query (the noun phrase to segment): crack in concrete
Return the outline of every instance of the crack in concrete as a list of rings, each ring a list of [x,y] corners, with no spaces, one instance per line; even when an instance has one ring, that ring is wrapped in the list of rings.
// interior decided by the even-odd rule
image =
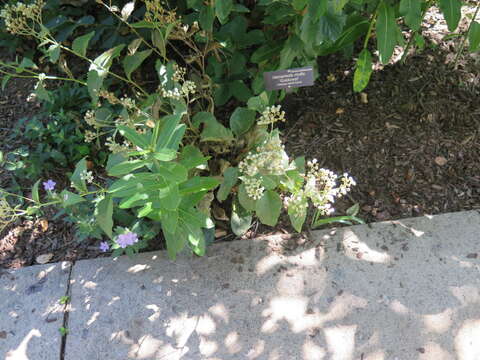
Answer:
[[[66,343],[68,334],[69,307],[70,305],[71,299],[70,295],[71,295],[70,289],[71,279],[73,268],[76,262],[72,262],[70,267],[69,272],[67,283],[67,288],[65,294],[66,297],[68,297],[68,301],[66,301],[64,308],[64,313],[62,325],[63,329],[67,330],[62,336],[61,344],[60,349],[59,360],[64,360],[65,356]]]

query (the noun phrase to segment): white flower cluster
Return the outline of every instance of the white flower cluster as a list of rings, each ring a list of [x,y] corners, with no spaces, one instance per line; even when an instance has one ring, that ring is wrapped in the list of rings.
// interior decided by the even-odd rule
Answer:
[[[239,163],[239,170],[244,175],[241,179],[245,185],[248,196],[253,199],[259,199],[263,194],[264,189],[261,185],[262,181],[262,175],[283,175],[289,168],[289,159],[280,140],[279,136],[272,136],[267,140],[253,152],[248,153],[246,157]]]
[[[181,88],[175,88],[171,90],[167,90],[162,88],[160,88],[161,93],[163,97],[172,99],[179,100],[185,97],[187,97],[191,94],[195,93],[196,89],[196,86],[194,82],[190,80],[186,81],[182,84]]]
[[[92,171],[85,170],[80,173],[80,179],[85,181],[90,184],[93,183],[94,177]]]
[[[172,77],[172,80],[176,82],[179,82],[184,81],[184,78],[186,74],[186,68],[178,66],[178,64],[173,64],[174,73]]]
[[[124,140],[123,144],[118,144],[112,137],[108,137],[106,140],[106,145],[111,153],[120,153],[122,152],[129,151],[131,147],[131,145],[128,141]]]
[[[125,95],[120,99],[120,103],[126,108],[130,110],[135,109],[136,109],[136,105],[135,100],[134,100],[130,98]]]
[[[85,114],[84,119],[87,124],[94,127],[97,125],[95,114],[96,113],[92,110],[88,110]]]
[[[240,171],[246,175],[251,177],[258,174],[271,175],[283,175],[289,166],[289,162],[288,155],[285,153],[284,146],[278,136],[272,136],[261,145],[257,149],[255,152],[251,152],[240,162],[239,167]]]
[[[86,143],[90,143],[96,139],[97,137],[97,135],[93,132],[89,130],[86,130],[84,136],[84,140]]]
[[[182,86],[182,94],[183,92],[184,96],[188,96],[190,94],[194,94],[196,90],[196,86],[194,82],[189,80],[188,80],[184,82]]]
[[[170,98],[175,100],[179,100],[183,97],[181,91],[177,88],[172,89],[174,90],[167,90],[162,88],[161,90],[162,96],[166,98]]]
[[[320,169],[316,159],[315,159],[307,163],[307,173],[305,176],[305,183],[303,192],[306,197],[310,198],[313,204],[322,215],[329,215],[335,210],[332,206],[336,198],[339,198],[346,194],[350,191],[352,186],[356,185],[355,181],[348,174],[344,173],[339,186],[337,186],[338,175],[327,169],[321,168]]]
[[[281,109],[281,105],[277,105],[279,106],[272,106],[268,107],[263,111],[261,116],[258,120],[258,125],[268,125],[273,124],[279,121],[285,121],[285,112],[280,110]]]
[[[0,13],[0,17],[4,19],[7,31],[13,34],[24,35],[28,36],[31,35],[36,35],[36,31],[31,22],[41,24],[42,22],[42,17],[41,15],[44,4],[44,0],[37,0],[28,5],[21,2],[14,4],[6,4]]]
[[[242,182],[243,181],[247,195],[254,200],[256,200],[260,199],[263,195],[265,189],[262,185],[262,182],[261,177],[259,178],[244,176],[246,177],[241,177]]]
[[[284,200],[285,207],[290,209],[292,213],[293,213],[300,217],[306,215],[306,214],[308,207],[308,198],[305,194],[303,189],[298,192],[298,193],[285,197]]]

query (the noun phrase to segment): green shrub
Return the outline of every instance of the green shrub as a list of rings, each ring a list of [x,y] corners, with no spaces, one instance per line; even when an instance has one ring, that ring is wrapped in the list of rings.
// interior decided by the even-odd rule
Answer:
[[[389,1],[336,0],[329,1],[307,0],[214,1],[192,0],[174,2],[175,9],[154,0],[116,4],[97,1],[96,16],[116,29],[113,33],[79,12],[80,20],[66,19],[65,23],[82,24],[62,36],[56,27],[45,23],[42,14],[43,0],[31,4],[6,7],[1,13],[10,32],[35,38],[44,60],[56,65],[66,75],[58,76],[42,74],[32,58],[25,58],[20,62],[0,63],[0,70],[7,80],[18,73],[38,79],[35,92],[38,98],[55,105],[46,82],[51,79],[73,82],[87,89],[92,103],[84,115],[85,141],[105,145],[110,152],[105,170],[88,168],[86,159],[80,160],[70,178],[74,192],[66,189],[56,193],[54,181],[43,183],[49,202],[40,202],[39,180],[32,189],[31,206],[24,212],[31,215],[47,205],[58,205],[77,224],[83,236],[101,237],[101,231],[111,239],[101,244],[103,250],[114,249],[114,254],[137,251],[161,229],[171,258],[187,246],[200,256],[205,252],[206,241],[214,232],[214,224],[210,217],[210,207],[213,200],[230,203],[232,231],[240,235],[248,229],[255,214],[263,224],[274,226],[285,207],[295,229],[301,232],[309,209],[315,209],[314,225],[335,221],[360,221],[355,217],[358,207],[353,207],[345,217],[318,219],[332,214],[335,199],[346,194],[355,183],[347,174],[339,177],[327,169],[320,169],[315,160],[291,159],[285,151],[276,124],[286,116],[276,104],[286,95],[284,91],[265,91],[263,72],[307,65],[316,66],[316,57],[340,51],[351,53],[357,40],[363,38],[364,45],[358,57],[353,87],[359,92],[367,85],[372,69],[369,39],[376,35],[380,61],[387,64],[396,45],[404,43],[398,22],[400,16],[416,35],[423,15],[432,2],[420,0],[402,0],[399,4]],[[441,0],[440,4],[452,32],[458,26],[461,3],[456,0]],[[217,108],[229,102],[234,109],[228,119],[216,118]],[[99,34],[112,38],[106,51],[98,52]],[[80,61],[84,64],[74,74],[67,64]]]

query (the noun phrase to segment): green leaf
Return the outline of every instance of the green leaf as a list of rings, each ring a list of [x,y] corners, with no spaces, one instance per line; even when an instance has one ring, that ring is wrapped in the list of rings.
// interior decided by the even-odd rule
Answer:
[[[196,255],[200,256],[204,256],[205,254],[206,247],[204,234],[201,228],[193,225],[189,223],[184,223],[187,232],[187,236],[188,242],[192,250]]]
[[[288,210],[288,214],[292,225],[297,232],[301,232],[304,223],[306,218],[306,211],[305,211],[301,214],[300,214],[292,209],[294,209],[294,207],[289,207]]]
[[[264,91],[259,95],[254,97],[252,97],[248,100],[247,105],[249,109],[254,110],[260,113],[262,113],[269,104],[268,94]]]
[[[87,187],[85,182],[86,181],[81,179],[81,174],[86,171],[87,171],[87,167],[86,158],[82,158],[77,164],[75,168],[74,172],[70,178],[71,181],[75,189],[80,192],[87,192]]]
[[[137,160],[126,161],[119,164],[114,165],[107,173],[111,176],[120,176],[131,173],[133,171],[140,168],[144,167],[148,163],[144,160],[137,159]]]
[[[99,75],[96,70],[92,70],[88,72],[87,77],[87,85],[88,91],[90,96],[94,102],[95,103],[97,102],[99,97],[98,94],[103,84],[103,78],[99,76]]]
[[[378,17],[376,27],[377,41],[377,45],[380,55],[380,61],[384,64],[388,63],[393,53],[394,48],[397,42],[397,36],[395,12],[394,8],[386,3],[385,1],[382,1],[378,8]]]
[[[113,201],[111,196],[107,195],[96,205],[95,216],[96,220],[101,229],[106,233],[111,240],[113,236],[112,232],[113,224]]]
[[[188,145],[183,147],[180,155],[180,162],[183,166],[189,170],[197,167],[203,165],[207,165],[208,157],[204,157],[201,151],[196,147],[192,145]]]
[[[356,203],[355,204],[346,210],[346,214],[350,216],[356,216],[360,210],[359,205],[360,204]]]
[[[178,231],[180,230],[178,228],[177,231],[172,233],[163,227],[162,228],[163,232],[166,242],[167,248],[167,252],[169,256],[172,260],[176,260],[176,256],[185,246],[186,240],[186,236]]]
[[[328,43],[336,41],[341,35],[346,22],[346,15],[328,12],[323,16],[322,16],[318,22],[319,24],[318,31],[317,31],[315,44],[319,45],[325,42],[329,42]]]
[[[269,43],[264,45],[259,48],[252,54],[250,61],[258,64],[268,60],[271,61],[275,58],[279,56],[280,53],[283,48],[283,42],[278,43],[278,42],[274,43]]]
[[[118,206],[121,209],[128,209],[133,207],[142,206],[146,204],[148,199],[149,199],[150,195],[146,193],[137,192],[132,195],[123,199]]]
[[[222,202],[226,200],[232,189],[236,184],[238,180],[238,168],[230,167],[225,170],[223,174],[224,178],[222,183],[218,191],[217,192],[217,197],[218,201]]]
[[[313,21],[317,21],[318,20],[326,13],[328,6],[328,1],[324,0],[308,0],[308,5],[307,14],[311,16]]]
[[[179,219],[179,214],[177,210],[172,211],[168,210],[163,210],[161,213],[161,221],[162,227],[169,230],[169,232],[174,232],[176,231]]]
[[[77,38],[73,41],[72,48],[74,52],[80,54],[81,56],[85,56],[88,45],[88,44],[91,39],[95,34],[95,31],[91,31],[93,32],[88,33]]]
[[[162,162],[157,165],[158,169],[158,175],[162,177],[168,182],[181,183],[187,180],[188,176],[188,172],[185,167],[178,163],[166,162]]]
[[[372,57],[370,53],[367,49],[363,49],[359,56],[358,61],[357,59],[355,74],[354,72],[353,88],[355,92],[361,92],[368,84],[373,70],[372,67]]]
[[[121,52],[125,46],[125,44],[122,44],[106,51],[97,57],[90,66],[89,71],[93,70],[97,72],[99,77],[105,77],[108,73],[109,69],[112,64],[114,59],[119,56]]]
[[[282,207],[282,202],[280,197],[275,191],[269,190],[264,192],[263,196],[257,202],[255,211],[260,220],[263,224],[271,226],[275,226],[278,220]]]
[[[473,21],[471,25],[470,31],[468,35],[469,43],[469,50],[470,52],[474,52],[480,49],[480,23]]]
[[[60,194],[60,195],[62,202],[63,207],[69,207],[81,202],[85,201],[85,199],[81,196],[75,193],[65,190],[63,190]]]
[[[163,34],[160,29],[156,29],[152,31],[151,36],[152,42],[155,46],[159,50],[163,57],[164,58],[166,58],[166,49],[167,43],[165,38]]]
[[[247,232],[251,225],[252,221],[252,215],[241,207],[238,203],[238,201],[234,201],[232,207],[232,212],[230,220],[231,228],[235,235],[241,236]]]
[[[129,56],[126,56],[123,61],[123,67],[128,79],[131,80],[131,76],[132,72],[136,70],[143,62],[145,59],[149,57],[152,52],[150,49],[148,50],[141,51]]]
[[[120,153],[117,153],[113,154],[113,153],[109,155],[106,167],[107,172],[109,172],[112,167],[127,160],[127,159],[124,155]]]
[[[455,31],[459,23],[461,16],[461,9],[462,3],[458,0],[439,0],[439,6],[443,13],[445,19],[447,23],[449,31]]]
[[[58,60],[60,56],[60,45],[58,44],[53,44],[48,48],[47,52],[50,58],[50,60],[52,63],[56,63]]]
[[[405,22],[413,31],[417,31],[420,27],[422,19],[422,15],[421,4],[420,0],[401,0],[399,8],[400,15],[404,17]]]
[[[40,203],[39,190],[39,185],[41,181],[40,179],[33,185],[32,190],[32,201],[33,199],[35,203]]]
[[[200,11],[199,18],[199,22],[202,29],[208,32],[212,32],[213,28],[213,24],[215,16],[214,9],[212,5],[208,4],[203,4],[203,5]]]
[[[360,224],[365,224],[365,222],[361,219],[355,216],[341,216],[337,217],[320,219],[318,219],[311,227],[315,228],[322,225],[333,223],[341,223],[351,225],[352,221],[356,222]]]
[[[177,155],[177,151],[171,149],[163,148],[165,149],[160,149],[158,150],[153,154],[154,158],[160,161],[164,161],[167,162],[176,159]]]
[[[255,211],[256,207],[256,203],[257,201],[253,199],[248,196],[245,189],[245,185],[243,183],[239,185],[238,192],[238,199],[240,203],[243,208],[249,211]]]
[[[160,128],[160,135],[156,145],[156,149],[160,149],[168,147],[169,143],[171,143],[180,121],[182,117],[182,114],[176,114],[168,115],[162,118],[157,124]],[[152,140],[156,140],[153,137]]]
[[[199,112],[192,119],[194,126],[198,127],[202,123],[205,125],[201,134],[201,141],[224,142],[230,142],[233,140],[233,136],[232,131],[228,129],[218,122],[213,114],[209,112]]]
[[[216,179],[211,177],[203,177],[195,176],[190,179],[179,186],[179,191],[180,195],[184,196],[190,194],[200,192],[206,192],[213,189],[218,186],[220,182]]]
[[[295,35],[291,35],[285,43],[283,48],[280,54],[280,62],[279,69],[288,69],[292,64],[296,57],[302,55],[304,47],[304,43],[299,37]]]
[[[221,24],[225,24],[227,21],[230,14],[233,9],[233,1],[231,0],[219,0],[221,1],[216,1],[215,6],[215,13]]]
[[[245,133],[252,127],[255,122],[256,113],[252,110],[242,107],[237,107],[233,113],[230,118],[230,127],[235,135],[239,136]]]
[[[162,199],[161,206],[164,209],[172,211],[175,211],[178,207],[181,201],[181,196],[179,192],[179,188],[178,185],[174,184],[169,184],[167,192],[167,196]]]
[[[148,149],[150,145],[150,141],[149,137],[145,134],[140,134],[138,133],[133,129],[129,127],[122,125],[120,125],[117,127],[120,131],[121,135],[125,137],[129,140],[136,146],[144,150]]]
[[[236,81],[229,83],[229,86],[230,92],[236,99],[240,101],[245,102],[252,96],[252,93],[249,87],[241,80],[236,80]]]
[[[308,0],[293,0],[292,3],[293,6],[296,11],[300,11],[304,9],[308,2]]]

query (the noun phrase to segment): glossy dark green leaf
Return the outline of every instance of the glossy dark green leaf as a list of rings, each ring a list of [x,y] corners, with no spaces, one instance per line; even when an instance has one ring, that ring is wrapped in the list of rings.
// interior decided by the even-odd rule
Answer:
[[[454,32],[458,26],[461,16],[461,8],[462,4],[460,0],[439,0],[438,2],[441,10],[447,23],[449,31]]]
[[[480,50],[480,23],[473,21],[471,25],[471,27],[470,31],[468,35],[469,43],[469,50],[470,52],[474,52]]]
[[[136,70],[145,60],[145,59],[149,57],[152,52],[152,50],[148,49],[150,50],[139,51],[141,52],[136,52],[135,54],[124,57],[123,64],[124,70],[126,74],[128,79],[131,79],[131,76],[132,72]]]
[[[107,195],[96,205],[95,216],[96,220],[101,229],[105,232],[110,239],[114,235],[112,234],[113,224],[113,201],[111,196]]]
[[[399,8],[400,15],[404,17],[405,22],[412,30],[417,31],[420,27],[422,19],[421,0],[401,0]]]
[[[388,63],[393,53],[394,48],[397,42],[397,27],[394,8],[382,0],[378,8],[378,16],[376,26],[377,41],[377,45],[380,55],[380,61],[384,64]]]
[[[230,127],[235,135],[238,136],[242,135],[248,131],[252,127],[255,122],[256,112],[247,108],[237,107],[230,117]]]
[[[230,167],[223,172],[223,181],[221,184],[216,196],[217,196],[218,201],[222,202],[227,199],[232,189],[236,184],[238,180],[238,168]]]
[[[200,11],[199,18],[199,22],[202,29],[206,31],[211,32],[213,29],[213,24],[215,17],[215,12],[212,4],[204,3]]]
[[[361,92],[368,84],[373,70],[372,67],[372,57],[370,53],[367,49],[363,49],[358,58],[356,65],[356,69],[354,75],[353,86],[354,92]]]
[[[228,19],[229,16],[233,9],[233,0],[223,0],[219,1],[215,1],[215,13],[221,24],[225,24]]]
[[[95,31],[91,31],[93,32],[88,33],[77,38],[73,41],[72,46],[73,51],[85,57],[88,45],[88,44],[91,39],[95,34]]]

